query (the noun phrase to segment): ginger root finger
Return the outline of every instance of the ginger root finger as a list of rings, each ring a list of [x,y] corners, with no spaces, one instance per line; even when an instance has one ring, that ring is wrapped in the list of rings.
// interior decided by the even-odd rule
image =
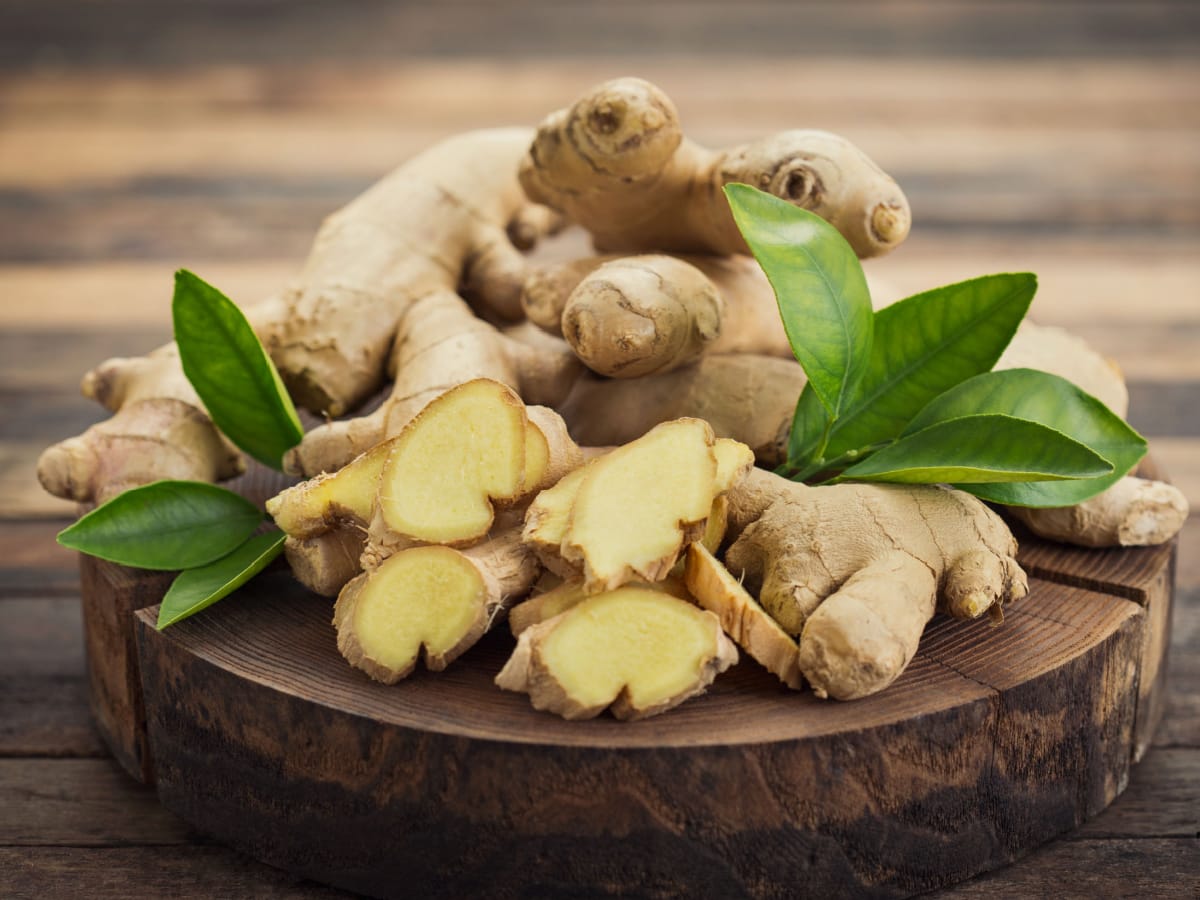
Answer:
[[[705,353],[718,339],[725,314],[725,300],[708,278],[697,268],[674,257],[627,257],[603,264],[580,281],[565,304],[560,325],[563,335],[576,354],[593,372],[612,377],[632,378],[669,371]]]
[[[640,79],[622,78],[595,86],[569,108],[553,113],[543,121],[521,166],[520,179],[530,199],[559,210],[591,232],[597,249],[610,252],[669,251],[729,255],[749,252],[731,216],[721,188],[732,181],[750,183],[827,219],[841,231],[861,258],[882,254],[898,245],[907,234],[910,222],[908,203],[898,186],[855,146],[835,135],[812,131],[791,131],[723,152],[709,151],[683,138],[675,107],[660,89]]]
[[[477,642],[511,601],[527,592],[541,571],[531,551],[523,545],[515,527],[482,544],[462,551],[440,546],[413,547],[394,554],[375,569],[357,576],[342,589],[335,606],[334,624],[338,634],[338,647],[347,660],[376,680],[390,685],[411,674],[422,652],[427,669],[440,671]]]
[[[1172,539],[1182,528],[1187,519],[1189,507],[1186,497],[1175,486],[1128,475],[1100,494],[1073,506],[1057,508],[1009,508],[1009,512],[1037,535],[1052,540],[1065,540],[1077,545],[1089,547],[1146,546],[1162,544]]]
[[[704,691],[716,676],[737,661],[737,650],[724,634],[715,615],[659,591],[635,587],[625,587],[592,596],[555,617],[521,631],[516,650],[494,681],[503,689],[527,693],[534,707],[571,719],[592,718],[609,707],[616,718],[630,720],[659,714]]]
[[[725,632],[750,656],[790,688],[798,690],[804,686],[800,670],[798,645],[766,612],[704,545],[695,543],[688,548],[684,573],[684,580],[688,591],[701,607],[717,615]]]
[[[304,538],[288,537],[284,544],[285,557],[296,580],[315,593],[328,597],[336,597],[345,585],[361,572],[360,559],[366,545],[366,533],[360,527],[346,525]]]
[[[1016,542],[999,517],[976,498],[964,492],[933,486],[846,484],[810,488],[757,469],[730,492],[731,530],[738,536],[725,555],[726,564],[787,633],[800,636],[801,671],[820,696],[857,697],[880,690],[896,678],[911,659],[926,623],[938,608],[952,616],[973,618],[987,612],[997,619],[1004,604],[1027,595],[1026,577],[1015,560]],[[885,592],[882,583],[902,579]]]
[[[161,479],[215,481],[230,478],[244,471],[244,462],[200,407],[172,398],[150,398],[126,405],[113,417],[89,428],[82,435],[64,440],[44,450],[39,460],[37,472],[41,485],[52,495],[85,503],[101,503],[127,489]]]

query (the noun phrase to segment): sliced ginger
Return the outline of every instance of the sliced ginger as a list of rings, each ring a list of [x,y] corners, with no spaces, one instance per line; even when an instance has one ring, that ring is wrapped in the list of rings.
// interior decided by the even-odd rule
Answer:
[[[511,527],[502,535],[467,551],[438,546],[411,547],[388,558],[373,571],[361,574],[343,588],[335,607],[334,622],[338,632],[338,647],[349,662],[380,682],[392,684],[411,673],[423,648],[426,668],[439,672],[480,639],[511,597],[525,594],[539,572],[533,553],[521,543],[517,529]]]
[[[629,586],[589,597],[558,616],[525,629],[519,637],[516,650],[495,681],[503,689],[527,693],[534,707],[572,719],[592,718],[608,707],[618,719],[638,719],[661,713],[704,691],[714,677],[737,661],[737,650],[724,634],[715,616],[658,590]]]
[[[494,519],[494,502],[514,501],[523,491],[525,472],[525,442],[527,422],[523,403],[508,387],[482,378],[459,386],[434,399],[395,440],[380,475],[377,512],[384,526],[393,534],[430,543],[467,543],[486,535]]]
[[[370,522],[381,473],[394,441],[388,441],[373,447],[336,472],[324,474],[289,488],[267,501],[266,509],[280,528],[294,538],[308,538],[329,530],[341,521],[352,521],[365,526]]]
[[[717,615],[725,632],[750,656],[792,689],[800,690],[804,684],[799,665],[799,647],[717,559],[702,544],[694,543],[688,547],[684,578],[687,589],[701,607]]]
[[[670,571],[685,544],[702,533],[716,493],[717,460],[713,451],[714,438],[708,424],[699,419],[681,419],[659,425],[639,439],[589,463],[578,487],[561,547],[563,559],[580,564],[589,593],[614,588],[630,580],[658,581]]]
[[[579,604],[590,596],[584,589],[583,580],[577,579],[562,582],[555,587],[528,599],[509,610],[508,619],[512,635],[518,636],[529,627],[552,618]],[[631,586],[660,591],[685,601],[693,602],[681,576],[671,575],[657,583],[632,582]]]

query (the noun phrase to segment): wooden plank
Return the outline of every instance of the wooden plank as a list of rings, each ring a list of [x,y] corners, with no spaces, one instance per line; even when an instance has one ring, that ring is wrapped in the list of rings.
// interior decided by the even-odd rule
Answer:
[[[1200,516],[1194,514],[1188,521],[1180,537],[1177,577],[1176,607],[1168,662],[1169,672],[1169,689],[1164,719],[1156,735],[1155,746],[1200,748],[1200,655],[1195,651],[1200,644]]]
[[[1116,56],[1158,58],[1195,56],[1196,12],[1187,2],[1102,3],[1068,0],[1050,5],[1028,2],[999,4],[921,2],[813,5],[800,18],[788,18],[789,8],[776,2],[741,3],[733,16],[724,3],[561,3],[544,0],[498,5],[473,1],[398,6],[370,0],[359,4],[351,18],[335,0],[313,0],[293,4],[197,2],[169,12],[151,0],[124,0],[102,9],[81,1],[53,7],[53,11],[33,0],[10,1],[5,39],[0,42],[0,64],[15,68],[46,59],[79,67],[133,62],[148,68],[216,61],[258,63],[297,59],[354,60],[417,56],[518,58],[590,55],[624,56],[641,51],[667,55],[700,51],[719,58],[730,55],[791,55],[798,46],[815,56],[854,52],[867,56],[1000,58]],[[267,27],[277,39],[260,39]]]
[[[214,897],[252,897],[264,900],[330,900],[355,896],[303,880],[224,848],[195,842],[187,845],[88,848],[26,847],[0,847],[0,893],[15,900],[54,897],[85,896],[99,900],[127,900],[131,897],[169,897],[181,900],[209,900]]]
[[[1104,837],[1127,838],[1195,837],[1200,834],[1200,748],[1154,750],[1138,765],[1133,768],[1129,785],[1119,801],[1071,834],[1070,839]]]
[[[1027,270],[1038,273],[1040,287],[1034,310],[1037,320],[1076,331],[1122,363],[1128,377],[1167,381],[1200,378],[1196,351],[1200,338],[1195,299],[1200,282],[1200,267],[1191,238],[1163,240],[999,235],[985,242],[973,237],[922,234],[919,228],[898,252],[867,264],[867,270],[881,295],[900,297],[936,286],[996,271]],[[0,292],[14,301],[0,306],[1,336],[14,327],[44,334],[53,326],[102,331],[138,328],[169,336],[170,275],[177,265],[193,269],[245,305],[273,293],[297,272],[315,229],[315,220],[296,241],[295,254],[241,260],[206,256],[193,247],[172,260],[126,261],[102,260],[64,265],[13,263],[0,265]],[[568,257],[587,253],[586,236],[574,231],[546,245],[539,254]]]
[[[3,597],[0,601],[0,756],[97,756],[105,754],[88,712],[80,607],[78,596],[61,597]]]
[[[6,813],[0,820],[0,846],[109,846],[127,844],[188,844],[196,839],[187,825],[161,808],[153,791],[134,784],[111,759],[0,759],[0,806]]]
[[[926,895],[933,900],[985,897],[989,900],[1027,900],[1032,897],[1053,897],[1068,900],[1094,900],[1101,897],[1195,897],[1200,893],[1200,847],[1194,838],[1174,839],[1066,840],[1056,842],[1034,852],[1014,865],[979,877],[949,889]]]
[[[0,597],[47,596],[78,596],[79,580],[75,553],[56,544],[54,535],[75,518],[73,505],[69,517],[53,519],[0,521],[0,546],[5,547],[5,559],[0,562]]]
[[[737,76],[697,54],[673,57],[652,51],[614,59],[551,58],[542,55],[503,61],[476,58],[434,59],[392,55],[384,64],[359,59],[334,66],[315,61],[233,67],[210,63],[147,75],[130,63],[83,71],[51,66],[0,74],[0,110],[20,129],[3,140],[20,140],[23,129],[66,137],[91,134],[116,142],[115,152],[97,146],[97,158],[66,148],[51,149],[51,171],[69,162],[66,172],[28,172],[25,183],[47,186],[74,180],[109,180],[114,172],[147,171],[146,163],[165,158],[200,160],[199,149],[223,151],[220,157],[203,161],[216,170],[256,168],[251,161],[278,158],[286,174],[312,173],[339,135],[319,134],[318,121],[400,138],[429,128],[432,136],[467,124],[532,123],[594,83],[627,73],[647,78],[667,90],[698,139],[715,140],[782,127],[779,119],[831,128],[907,125],[940,128],[1083,130],[1148,130],[1171,133],[1200,122],[1196,59],[1116,60],[1109,56],[1066,62],[1059,58],[1003,61],[862,56],[828,57],[789,53],[779,58],[758,54],[736,60]],[[304,149],[234,140],[216,146],[204,132],[210,126],[231,137],[249,127],[273,128],[276,124],[311,133],[315,155],[306,163]],[[387,148],[346,141],[343,172],[390,166]],[[148,119],[161,123],[164,144],[133,142],[126,138],[148,126]],[[797,100],[796,80],[821,85]],[[16,159],[0,152],[6,181]],[[197,141],[195,151],[175,137]]]

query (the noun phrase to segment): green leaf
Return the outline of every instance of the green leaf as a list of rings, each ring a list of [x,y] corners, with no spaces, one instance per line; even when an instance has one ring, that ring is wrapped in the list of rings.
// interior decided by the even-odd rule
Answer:
[[[226,555],[246,540],[263,520],[263,513],[246,499],[232,492],[207,483],[191,481],[160,481],[125,491],[85,515],[57,535],[58,542],[64,546],[113,562],[145,569],[174,570],[204,565]]]
[[[957,485],[985,499],[1009,505],[1054,507],[1073,505],[1107,488],[1133,469],[1146,452],[1146,441],[1100,401],[1061,377],[1031,369],[1012,369],[976,376],[934,401],[909,426],[914,429],[936,420],[956,417],[970,413],[1001,413],[1046,425],[1089,447],[1112,463],[1113,471],[1107,475],[1080,481],[1028,484],[980,485],[966,483]]]
[[[285,452],[301,440],[304,430],[276,369],[240,309],[223,294],[187,270],[176,272],[173,305],[174,331],[184,371],[218,428],[245,452],[266,465],[279,469]]]
[[[909,297],[875,313],[873,346],[865,374],[845,412],[832,424],[815,395],[806,387],[799,400],[789,442],[788,458],[797,469],[807,465],[828,430],[823,456],[829,460],[894,439],[927,404],[962,381],[990,370],[1004,351],[1028,309],[1038,286],[1035,275],[1028,273],[990,275],[949,285]]]
[[[729,184],[724,187],[736,224],[774,289],[785,330],[794,355],[806,372],[809,384],[833,420],[841,414],[865,370],[872,346],[872,310],[865,278],[857,256],[839,232],[818,216],[745,184]]]
[[[1084,445],[1042,424],[1005,415],[983,414],[937,421],[900,439],[843,472],[836,480],[879,481],[907,483],[984,483],[1018,481],[1022,482],[1097,477],[1110,473],[1113,467],[1108,461]]]
[[[272,531],[251,538],[225,557],[205,566],[184,571],[177,577],[164,597],[160,608],[156,627],[160,630],[202,610],[230,594],[260,572],[282,551],[286,534],[280,531]]]

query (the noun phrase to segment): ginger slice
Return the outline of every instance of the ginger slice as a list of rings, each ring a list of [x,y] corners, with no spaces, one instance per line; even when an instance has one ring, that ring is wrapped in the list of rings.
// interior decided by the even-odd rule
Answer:
[[[439,672],[470,647],[487,631],[511,598],[525,594],[540,572],[532,552],[521,543],[518,529],[512,528],[496,538],[465,551],[438,546],[408,548],[386,559],[379,567],[350,581],[339,594],[334,614],[339,649],[349,662],[380,682],[392,684],[412,673],[423,647],[426,668]]]
[[[525,471],[526,414],[521,400],[508,387],[482,378],[461,385],[435,398],[395,439],[380,476],[377,512],[384,532],[429,543],[466,544],[486,535],[494,520],[494,502],[512,501],[522,494]]]
[[[324,474],[286,489],[266,502],[266,509],[280,528],[294,538],[308,538],[334,528],[341,522],[352,521],[365,526],[371,519],[380,477],[392,443],[384,442],[363,453],[337,472]]]
[[[743,480],[754,466],[755,460],[754,454],[750,447],[745,444],[730,438],[721,438],[714,441],[713,450],[717,465],[715,481],[715,491],[719,494],[726,492]]]
[[[552,618],[572,608],[590,596],[584,589],[583,580],[577,579],[563,582],[551,589],[530,598],[510,609],[508,615],[509,626],[513,635],[518,637],[527,628]],[[661,591],[682,600],[693,602],[681,576],[673,573],[657,583],[632,582],[629,586]]]
[[[671,570],[686,543],[701,535],[714,499],[717,464],[713,449],[714,437],[708,424],[698,419],[681,419],[661,424],[642,437],[595,460],[584,468],[561,547],[563,559],[582,564],[586,591],[611,590],[631,580],[659,581]]]
[[[618,719],[638,719],[661,713],[704,691],[715,677],[737,661],[737,650],[722,631],[717,617],[663,592],[642,587],[628,586],[588,597],[560,615],[525,629],[520,635],[516,649],[494,682],[503,689],[527,693],[534,707],[571,719],[592,718],[608,707]]]
[[[579,573],[576,566],[563,560],[560,547],[569,525],[571,511],[580,486],[594,461],[592,461],[563,476],[555,485],[540,492],[529,505],[526,512],[523,539],[536,549],[544,565],[553,572],[567,579],[577,577]]]
[[[701,607],[717,615],[726,633],[749,655],[791,689],[800,690],[804,683],[799,666],[799,648],[797,642],[787,635],[771,617],[718,560],[702,544],[694,543],[688,546],[684,577],[687,589]]]

